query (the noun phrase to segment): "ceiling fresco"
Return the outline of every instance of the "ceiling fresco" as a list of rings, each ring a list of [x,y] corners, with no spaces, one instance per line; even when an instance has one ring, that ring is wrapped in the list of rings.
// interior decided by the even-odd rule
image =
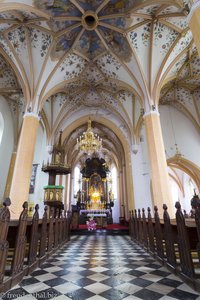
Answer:
[[[86,56],[92,59],[104,51],[106,51],[108,46],[112,51],[122,59],[126,60],[130,60],[132,54],[131,49],[123,33],[123,30],[128,27],[128,19],[116,15],[116,14],[125,13],[134,6],[134,2],[126,0],[114,0],[110,1],[105,6],[105,2],[101,0],[92,1],[82,0],[72,2],[68,0],[47,1],[45,0],[34,0],[34,6],[49,14],[52,17],[48,23],[51,30],[55,32],[64,31],[66,32],[59,38],[53,50],[52,55],[55,58],[61,55],[72,47]],[[101,17],[107,15],[109,15],[108,20]],[[122,30],[121,32],[118,32],[118,28]],[[100,8],[103,3],[102,9]]]
[[[195,55],[196,50],[187,21],[187,13],[181,1],[173,1],[129,0],[19,0],[17,9],[13,9],[11,1],[3,0],[8,6],[0,15],[0,46],[2,53],[2,59],[7,65],[0,77],[0,89],[4,87],[9,90],[18,89],[23,93],[25,105],[22,110],[31,110],[45,114],[47,121],[53,127],[52,132],[60,132],[53,126],[61,126],[63,116],[77,113],[77,119],[81,110],[105,113],[109,118],[112,113],[119,118],[117,122],[134,134],[138,129],[138,119],[141,123],[140,109],[150,110],[152,104],[161,105],[169,104],[175,106],[184,113],[191,111],[194,122],[199,123],[198,114],[199,101],[198,90],[200,70],[200,62]],[[51,122],[51,106],[54,106],[54,123]],[[137,102],[137,118],[134,122],[134,108]],[[159,103],[160,90],[164,84],[161,94]],[[174,101],[175,90],[176,96]]]
[[[176,108],[183,113],[189,118],[190,118],[195,125],[199,130],[200,126],[200,67],[199,69],[200,63],[200,59],[197,52],[193,52],[189,51],[184,58],[183,63],[179,69],[176,78],[168,82],[163,88],[161,92],[160,100],[160,104],[165,105],[170,105]]]

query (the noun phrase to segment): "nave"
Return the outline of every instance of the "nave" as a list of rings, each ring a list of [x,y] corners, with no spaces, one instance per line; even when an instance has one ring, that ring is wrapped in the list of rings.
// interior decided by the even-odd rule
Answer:
[[[65,300],[69,299],[80,300],[90,299],[91,300],[119,300],[124,299],[129,300],[134,299],[155,300],[159,299],[166,300],[171,300],[176,299],[187,300],[200,299],[200,295],[194,291],[188,286],[182,282],[180,278],[170,273],[166,268],[162,266],[147,253],[130,239],[129,235],[123,235],[107,234],[105,230],[98,230],[94,232],[84,235],[72,235],[70,242],[58,251],[39,268],[34,271],[31,275],[25,277],[21,283],[13,288],[2,297],[2,300],[10,299],[39,300],[46,299]]]

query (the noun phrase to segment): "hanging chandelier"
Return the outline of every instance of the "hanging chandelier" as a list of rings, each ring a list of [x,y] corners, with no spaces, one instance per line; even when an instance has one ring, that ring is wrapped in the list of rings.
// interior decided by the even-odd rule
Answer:
[[[88,153],[94,152],[101,149],[102,143],[102,139],[96,134],[92,131],[91,122],[91,120],[88,120],[88,127],[86,132],[82,132],[84,133],[78,138],[77,139],[77,145],[79,149],[80,150],[86,152],[90,152]]]

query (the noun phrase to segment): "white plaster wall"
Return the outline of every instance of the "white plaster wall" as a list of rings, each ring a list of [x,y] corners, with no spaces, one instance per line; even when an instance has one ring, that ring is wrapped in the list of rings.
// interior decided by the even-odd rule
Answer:
[[[120,205],[119,198],[115,199],[114,200],[114,207],[112,207],[112,211],[113,223],[119,223],[120,211]]]
[[[184,157],[194,163],[200,167],[200,137],[199,133],[192,123],[184,114],[180,112],[176,109],[172,107],[166,106],[160,106],[161,123],[166,154],[167,159],[174,156],[176,151],[175,144],[176,142],[179,150]],[[193,191],[191,191],[191,187],[189,185],[189,176],[180,170],[176,169],[177,174],[178,173],[184,189],[184,196],[179,189],[178,196],[176,201],[180,201],[182,209],[185,209],[188,214],[191,208],[190,202],[193,195]],[[175,198],[171,201],[175,202]]]
[[[37,139],[35,149],[33,164],[38,164],[37,172],[36,174],[35,189],[33,194],[29,194],[29,201],[34,202],[34,204],[39,204],[39,209],[40,217],[42,217],[44,210],[44,202],[43,204],[44,191],[43,187],[47,185],[48,183],[48,174],[41,171],[43,160],[46,164],[48,158],[48,154],[46,140],[46,135],[41,125],[40,125],[38,129]]]
[[[177,169],[175,169],[180,181],[184,188],[184,193],[182,192],[176,182],[170,177],[170,184],[172,188],[173,193],[172,196],[173,205],[175,206],[175,202],[178,201],[180,202],[182,209],[182,210],[186,210],[187,214],[189,214],[191,209],[191,199],[193,198],[194,194],[194,190],[190,185],[190,183],[189,183],[191,179],[189,175],[185,173],[181,170]],[[195,191],[198,192],[198,190],[193,181],[192,181],[194,185]]]
[[[166,153],[167,158],[174,156],[175,152],[175,144],[177,142],[179,151],[183,154],[185,158],[200,166],[200,135],[197,130],[189,119],[185,115],[174,108],[167,106],[160,106],[161,123],[162,129],[164,142]]]
[[[135,207],[136,209],[141,208],[139,209],[145,208],[146,211],[147,207],[153,208],[152,207],[151,191],[150,186],[150,173],[148,156],[146,138],[145,132],[144,128],[142,128],[141,133],[142,139],[139,146],[137,154],[132,153],[131,157],[132,159],[132,167],[133,177],[134,191]]]
[[[181,205],[182,209],[185,209],[188,214],[189,214],[192,207],[191,206],[191,200],[194,194],[194,192],[189,183],[190,179],[190,178],[187,174],[182,172],[182,180],[184,188],[184,195],[181,200]]]
[[[4,129],[0,146],[0,170],[1,174],[0,179],[0,201],[2,200],[6,183],[8,173],[9,169],[10,161],[14,146],[14,131],[12,117],[10,109],[6,100],[1,96],[0,97],[0,112],[1,112],[4,119]]]

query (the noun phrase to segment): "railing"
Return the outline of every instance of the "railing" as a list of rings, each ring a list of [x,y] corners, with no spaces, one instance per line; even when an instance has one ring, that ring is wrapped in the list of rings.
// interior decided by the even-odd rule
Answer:
[[[175,219],[170,219],[169,215],[167,211],[167,206],[163,204],[163,211],[160,215],[156,206],[154,209],[154,216],[152,216],[150,208],[149,207],[147,216],[144,209],[142,211],[142,217],[140,209],[130,212],[130,235],[132,239],[162,263],[168,267],[172,272],[178,275],[189,285],[196,290],[200,292],[200,208],[196,210],[195,219],[185,219],[178,201],[175,206],[177,210]],[[163,219],[160,219],[161,215]]]
[[[27,202],[24,203],[22,212],[18,221],[10,221],[10,214],[8,206],[10,205],[9,201],[6,201],[3,208],[0,209],[0,293],[5,292],[22,280],[23,276],[30,274],[33,270],[39,266],[60,247],[70,239],[70,215],[64,212],[64,215],[59,215],[59,212],[54,213],[54,209],[51,209],[48,218],[47,207],[45,207],[43,218],[39,220],[39,206],[35,205],[35,211],[32,219],[28,218],[27,211],[28,207]]]

